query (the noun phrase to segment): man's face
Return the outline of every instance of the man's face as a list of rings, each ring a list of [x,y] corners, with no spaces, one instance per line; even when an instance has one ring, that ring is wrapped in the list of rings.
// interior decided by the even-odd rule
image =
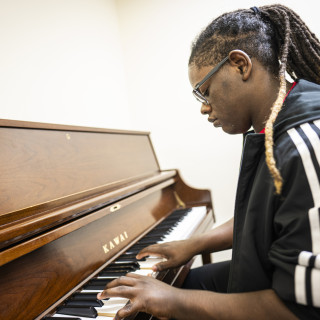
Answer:
[[[244,84],[239,75],[239,70],[235,67],[231,66],[228,62],[223,67],[202,85],[199,89],[200,91],[209,103],[209,105],[205,104],[201,104],[201,113],[208,116],[208,121],[212,123],[216,127],[221,127],[227,133],[232,134],[243,133],[249,130],[251,126],[251,117],[248,99],[248,94],[245,90]],[[215,66],[206,66],[199,69],[194,65],[189,66],[189,79],[192,87],[194,88],[208,73]]]

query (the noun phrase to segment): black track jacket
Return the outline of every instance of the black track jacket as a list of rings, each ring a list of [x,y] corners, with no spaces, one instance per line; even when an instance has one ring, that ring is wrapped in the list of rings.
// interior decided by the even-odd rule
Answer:
[[[277,164],[284,182],[281,196],[276,196],[274,185],[265,161],[264,134],[246,133],[245,138],[235,205],[233,251],[229,281],[229,292],[246,292],[273,288],[286,305],[301,319],[320,319],[320,132],[320,86],[305,80],[298,80],[298,82],[288,95],[274,125],[274,153]]]

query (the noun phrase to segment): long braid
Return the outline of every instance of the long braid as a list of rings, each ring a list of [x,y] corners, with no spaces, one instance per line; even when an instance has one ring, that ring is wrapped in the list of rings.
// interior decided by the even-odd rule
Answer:
[[[245,51],[249,56],[254,57],[270,72],[275,76],[279,77],[279,90],[278,95],[271,109],[270,115],[265,126],[265,138],[266,162],[274,183],[277,195],[281,193],[283,180],[275,162],[273,147],[273,125],[282,106],[286,93],[286,71],[292,79],[303,78],[309,81],[320,84],[320,43],[318,39],[295,12],[285,6],[277,4],[265,6],[251,10],[247,9],[226,13],[211,22],[202,32],[193,44],[189,61],[189,65],[193,64],[200,68],[207,65],[214,65],[231,51],[236,48]]]
[[[279,92],[277,98],[272,107],[270,115],[265,127],[265,146],[266,162],[270,172],[273,178],[277,194],[280,194],[281,192],[283,181],[280,172],[276,166],[276,162],[274,157],[273,146],[274,143],[273,138],[273,125],[282,106],[286,93],[286,81],[285,77],[286,67],[289,47],[290,31],[291,33],[290,26],[288,15],[284,11],[285,25],[285,37],[281,55],[281,64],[279,74],[280,81],[280,85]]]

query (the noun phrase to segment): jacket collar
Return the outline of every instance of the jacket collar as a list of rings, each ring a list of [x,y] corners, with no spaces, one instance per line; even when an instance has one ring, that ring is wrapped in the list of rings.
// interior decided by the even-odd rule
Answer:
[[[300,79],[287,97],[281,110],[279,113],[274,125],[275,138],[277,137],[289,129],[305,122],[312,121],[320,118],[320,85],[310,82],[306,80]]]

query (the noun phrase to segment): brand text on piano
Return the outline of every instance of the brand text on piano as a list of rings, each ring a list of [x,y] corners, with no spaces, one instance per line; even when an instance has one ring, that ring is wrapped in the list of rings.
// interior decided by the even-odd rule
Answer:
[[[114,238],[107,243],[102,246],[103,249],[105,253],[107,253],[111,250],[115,248],[117,246],[122,242],[128,239],[128,235],[126,231],[123,232]]]

